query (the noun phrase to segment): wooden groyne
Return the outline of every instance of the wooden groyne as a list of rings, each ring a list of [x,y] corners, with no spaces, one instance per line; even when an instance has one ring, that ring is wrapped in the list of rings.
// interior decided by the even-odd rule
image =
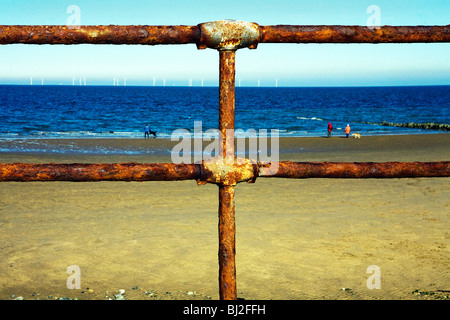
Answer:
[[[395,123],[383,121],[383,122],[379,123],[375,122],[366,122],[366,124],[370,124],[388,126],[401,127],[426,129],[429,130],[433,130],[450,131],[450,124],[443,124],[427,122],[428,123]]]

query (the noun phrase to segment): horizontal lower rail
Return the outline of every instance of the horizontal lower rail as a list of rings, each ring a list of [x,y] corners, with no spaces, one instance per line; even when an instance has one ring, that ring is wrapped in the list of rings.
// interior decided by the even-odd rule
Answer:
[[[173,44],[201,44],[201,30],[199,26],[126,26],[122,25],[76,26],[32,25],[0,25],[0,44],[60,44],[64,45],[85,44],[123,44],[150,45]],[[364,26],[322,25],[276,25],[272,26],[259,26],[260,37],[258,43],[415,43],[450,42],[450,25],[444,26],[384,26],[373,28]]]
[[[11,181],[29,182],[34,181],[72,181],[77,182],[100,181],[166,181],[189,180],[202,180],[202,176],[207,172],[203,164],[181,164],[163,163],[141,164],[136,163],[90,164],[40,164],[12,163],[10,164],[0,164],[0,182]],[[359,163],[307,162],[297,162],[283,161],[276,163],[259,164],[259,170],[254,172],[258,177],[275,178],[295,178],[299,179],[314,178],[403,178],[426,177],[450,177],[450,162],[387,162],[381,163],[363,162]],[[277,166],[278,170],[273,174],[271,166]]]
[[[200,175],[200,166],[193,164],[174,164],[170,163],[140,164],[136,163],[88,164],[39,164],[14,163],[10,164],[0,164],[0,181],[20,181],[24,182],[37,181],[71,181],[78,182],[101,181],[171,181],[197,179]]]
[[[354,163],[312,162],[295,162],[285,161],[278,163],[278,169],[275,174],[266,175],[266,177],[291,178],[402,178],[425,177],[450,177],[450,162],[390,162],[378,163],[364,162],[360,163],[354,162]],[[260,177],[264,175],[267,171],[271,172],[270,168],[272,164],[267,164],[260,167]]]

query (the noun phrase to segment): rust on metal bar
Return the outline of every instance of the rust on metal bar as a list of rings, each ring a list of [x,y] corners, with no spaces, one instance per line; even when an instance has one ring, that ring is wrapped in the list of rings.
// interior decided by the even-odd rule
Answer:
[[[222,150],[224,159],[226,158],[228,163],[233,163],[235,151],[234,144],[235,112],[235,51],[219,51],[220,60],[219,61],[219,69],[220,67],[219,76],[219,130],[222,140]]]
[[[210,183],[227,186],[233,186],[241,182],[245,182],[254,183],[259,174],[259,165],[256,163],[248,159],[235,159],[234,163],[229,164],[224,161],[221,156],[220,156],[202,161],[201,172],[200,178],[197,181],[198,184],[203,184]]]
[[[316,162],[296,162],[284,161],[278,163],[278,171],[275,173],[265,174],[270,168],[271,163],[262,164],[260,168],[260,177],[302,178],[396,178],[434,177],[450,177],[450,162],[446,161],[442,162],[396,162],[374,163],[370,162],[360,163],[356,162],[352,163]]]
[[[194,164],[181,164],[163,163],[141,164],[136,163],[90,164],[53,164],[55,163],[42,164],[12,163],[10,164],[0,164],[0,181],[20,181],[24,182],[37,181],[72,181],[76,182],[99,181],[171,181],[197,179],[200,177],[201,169],[200,165]]]
[[[235,194],[234,185],[223,185],[219,184],[219,209],[218,213],[219,219],[218,227],[219,235],[219,248],[218,252],[219,264],[219,293],[221,300],[237,300],[236,279],[235,254],[235,211],[234,196]],[[219,131],[222,141],[221,160],[234,166],[235,148],[234,130],[235,126],[235,50],[219,50]],[[209,169],[206,166],[205,170]]]
[[[20,163],[0,164],[0,182],[13,181],[29,182],[34,181],[157,181],[196,180],[199,184],[210,183],[227,186],[233,186],[240,182],[254,182],[257,177],[294,178],[405,178],[428,177],[450,177],[450,161],[436,162],[386,162],[382,163],[364,162],[345,163],[341,162],[300,162],[282,161],[277,163],[279,169],[275,174],[269,170],[272,163],[255,163],[247,159],[243,162],[238,160],[233,164],[227,164],[217,160],[211,159],[202,162],[202,164],[183,164],[161,163],[142,164],[134,163],[88,164],[36,164]]]
[[[233,186],[225,186],[219,185],[219,221],[218,225],[219,233],[219,294],[221,300],[236,300],[237,298],[236,273],[235,256],[235,236],[236,232],[235,223],[235,191]]]
[[[220,50],[237,49],[244,47],[255,48],[260,43],[417,43],[450,42],[450,25],[442,26],[385,26],[369,28],[365,26],[326,25],[284,25],[260,26],[256,23],[228,20],[222,20],[213,22],[203,23],[196,26],[125,26],[119,25],[97,26],[11,25],[0,25],[0,44],[16,44],[20,43],[33,44],[61,44],[65,45],[80,44],[124,44],[133,45],[183,44],[196,43],[199,49],[207,47]]]
[[[203,49],[208,48],[220,50],[235,50],[247,47],[251,49],[256,49],[260,36],[260,29],[258,24],[243,21],[233,20],[221,20],[217,21],[204,23],[198,25],[201,35],[200,41],[197,45],[198,49]]]
[[[261,36],[260,43],[419,43],[442,42],[450,42],[450,25],[442,26],[388,26],[374,27],[370,28],[365,26],[319,25],[306,25],[302,26],[294,25],[276,25],[274,26],[261,26]]]
[[[15,44],[19,43],[34,44],[60,44],[64,45],[85,44],[108,44],[147,45],[170,44],[182,44],[197,43],[200,38],[200,32],[197,26],[121,26],[117,25],[101,26],[36,26],[14,25],[0,25],[0,44]]]

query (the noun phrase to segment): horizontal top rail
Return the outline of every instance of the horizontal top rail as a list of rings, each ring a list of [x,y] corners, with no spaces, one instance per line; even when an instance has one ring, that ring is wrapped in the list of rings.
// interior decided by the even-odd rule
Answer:
[[[291,25],[279,25],[275,26],[266,26],[262,27],[261,43],[421,43],[444,42],[450,42],[450,25],[442,26],[392,26],[370,27],[363,26],[323,25],[307,25],[303,26]]]
[[[116,25],[80,26],[32,25],[0,25],[0,44],[60,44],[64,45],[87,44],[122,44],[131,45],[196,44],[199,49],[211,46],[204,42],[205,25],[216,27],[214,31],[226,36],[230,29],[237,25],[241,27],[242,21],[225,20],[215,22],[200,24],[196,26],[147,26],[143,25],[135,26]],[[417,43],[450,42],[450,25],[442,26],[384,26],[376,27],[333,25],[283,25],[261,26],[253,22],[251,25],[256,27],[258,34],[256,41],[249,48],[256,48],[257,43]]]
[[[61,44],[65,45],[82,44],[125,44],[129,45],[133,44],[140,45],[179,44],[197,43],[200,38],[200,29],[196,26],[121,26],[117,25],[101,26],[66,26],[44,25],[40,26],[10,25],[2,25],[0,28],[0,44],[13,44],[17,43],[32,44]]]

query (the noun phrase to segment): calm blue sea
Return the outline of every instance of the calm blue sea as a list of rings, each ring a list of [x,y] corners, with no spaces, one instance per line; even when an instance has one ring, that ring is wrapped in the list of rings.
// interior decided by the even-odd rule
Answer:
[[[145,123],[149,123],[151,129],[157,131],[158,138],[170,138],[173,130],[180,129],[194,130],[194,121],[202,121],[202,131],[218,128],[218,87],[168,87],[94,86],[24,86],[2,85],[0,89],[0,139],[57,138],[142,138]],[[342,134],[347,122],[354,131],[366,136],[372,135],[434,133],[438,131],[370,125],[365,122],[423,122],[450,123],[450,86],[422,86],[418,87],[367,87],[317,88],[254,88],[242,87],[236,88],[236,129],[280,129],[280,136],[301,137],[324,136],[329,121],[335,126],[337,135]]]

